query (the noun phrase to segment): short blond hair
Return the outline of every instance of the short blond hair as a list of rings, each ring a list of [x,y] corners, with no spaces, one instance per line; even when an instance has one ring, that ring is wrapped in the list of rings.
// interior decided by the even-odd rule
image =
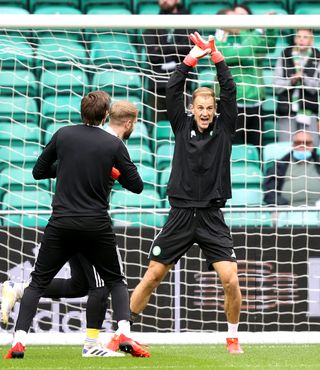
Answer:
[[[200,87],[195,90],[194,91],[192,95],[192,102],[194,102],[197,97],[200,96],[211,96],[213,99],[215,104],[216,102],[216,96],[214,90],[210,88],[206,87]]]
[[[110,120],[113,124],[120,125],[128,121],[129,120],[136,120],[137,117],[139,112],[135,104],[132,103],[128,101],[117,101],[112,104],[110,111]]]

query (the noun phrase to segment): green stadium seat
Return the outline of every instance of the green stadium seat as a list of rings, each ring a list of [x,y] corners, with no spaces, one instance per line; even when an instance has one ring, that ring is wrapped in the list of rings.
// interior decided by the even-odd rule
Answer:
[[[271,0],[273,1],[267,0],[244,0],[240,3],[249,7],[253,14],[253,9],[257,6],[261,5],[261,7],[265,6],[266,12],[264,13],[266,13],[273,10],[274,9],[282,9],[287,10],[287,0]],[[262,13],[258,13],[256,14],[260,14]]]
[[[135,96],[141,99],[143,90],[140,76],[136,73],[127,71],[107,70],[103,70],[105,71],[95,73],[93,77],[92,85],[98,89],[103,90],[107,92],[113,97],[117,96],[121,96],[121,100],[130,97]]]
[[[112,214],[111,218],[114,226],[118,226],[135,227],[137,228],[142,226],[145,227],[154,227],[161,228],[165,224],[167,217],[166,215],[153,213],[147,212],[149,213],[120,213]]]
[[[126,190],[113,191],[111,195],[111,205],[112,209],[120,208],[123,209],[130,207],[133,208],[151,208],[149,209],[161,208],[161,201],[157,192],[153,189],[146,189],[140,194],[135,194],[130,192]]]
[[[227,224],[230,228],[235,227],[272,227],[273,223],[272,216],[272,212],[249,212],[251,211],[244,212],[240,212],[234,211],[230,212],[225,210],[224,217]]]
[[[100,48],[104,48],[105,45],[111,43],[118,43],[124,45],[132,43],[130,31],[126,29],[125,31],[117,29],[103,29],[103,32],[94,32],[94,33],[90,35],[86,35],[87,39],[89,40],[88,43],[88,49],[92,50],[96,43]]]
[[[224,0],[220,1],[216,0],[184,0],[184,7],[190,10],[192,6],[193,6],[196,4],[202,4],[215,5],[220,3],[224,5],[222,6],[225,8],[230,8],[234,7],[235,3],[235,1],[233,0]]]
[[[277,39],[276,43],[274,47],[269,47],[267,55],[263,58],[262,63],[262,65],[268,68],[274,68],[278,59],[280,58],[282,51],[290,44],[289,37],[291,37],[283,33],[282,33],[280,37],[277,37]]]
[[[262,105],[263,111],[265,115],[276,115],[276,111],[277,103],[276,97],[268,97],[268,95],[264,101],[263,101]]]
[[[154,156],[149,146],[143,144],[141,145],[131,145],[130,142],[127,146],[132,162],[136,164],[141,164],[139,163],[152,167],[154,161],[153,156]]]
[[[144,189],[156,189],[159,187],[157,186],[158,180],[157,182],[158,173],[153,167],[144,165],[145,164],[136,164],[137,168],[140,175],[143,181],[144,185]]]
[[[312,15],[316,14],[320,14],[320,3],[318,2],[314,2],[310,1],[310,2],[307,0],[306,2],[302,3],[298,3],[294,5],[294,14],[308,14]]]
[[[2,203],[2,209],[6,210],[25,209],[51,209],[51,205],[52,199],[50,193],[42,189],[38,189],[40,190],[9,191],[3,196]]]
[[[154,148],[159,148],[161,145],[166,144],[174,143],[175,138],[169,121],[167,120],[163,120],[157,122],[154,128],[153,134],[153,138]]]
[[[38,125],[32,123],[26,124],[12,123],[4,122],[0,122],[0,145],[9,146],[12,144],[16,145],[20,145],[39,144],[41,141],[41,131]]]
[[[10,165],[10,164],[14,164],[20,167],[29,167],[35,164],[38,157],[42,152],[42,148],[40,144],[15,145],[12,144],[11,146],[0,146],[0,156],[1,160],[0,165],[0,169],[4,168]]]
[[[193,88],[195,89],[199,87],[208,87],[213,89],[216,90],[217,84],[218,84],[216,80],[216,72],[215,70],[211,68],[203,67],[202,68],[200,64],[198,66],[198,79],[193,81]],[[203,58],[207,64],[208,64],[208,61],[204,58]]]
[[[40,4],[35,8],[34,13],[35,14],[82,14],[82,13],[79,8],[72,6],[60,4]]]
[[[264,87],[265,89],[266,95],[268,98],[272,98],[274,95],[274,87],[273,83],[274,75],[274,69],[272,68],[263,68],[262,73],[262,79],[261,83]]]
[[[157,170],[161,170],[167,167],[171,166],[174,150],[174,145],[172,144],[163,144],[157,148],[155,160],[155,165]]]
[[[258,149],[253,145],[249,144],[240,144],[236,145],[233,145],[232,148],[231,159],[232,165],[240,163],[247,164],[254,164],[259,167],[260,167],[260,162]]]
[[[3,169],[0,173],[0,190],[2,191],[7,190],[13,191],[20,190],[18,191],[26,190],[28,191],[33,190],[37,190],[40,188],[45,190],[49,190],[49,179],[36,180],[33,178],[32,171],[32,167],[28,168],[17,168],[10,166]]]
[[[91,15],[102,14],[100,15],[106,14],[110,15],[115,14],[132,14],[131,10],[122,4],[110,4],[106,5],[100,5],[92,6],[87,10],[87,14]]]
[[[263,148],[263,158],[264,172],[266,172],[269,167],[277,160],[279,160],[284,156],[289,153],[292,149],[292,144],[289,142],[279,142],[277,143],[271,143],[267,145]]]
[[[231,170],[232,188],[260,188],[262,183],[263,177],[261,170],[254,164],[250,163],[239,163],[231,165]]]
[[[49,211],[45,213],[47,214],[39,214],[35,213],[31,214],[18,214],[4,215],[2,218],[2,225],[5,226],[15,227],[22,228],[20,227],[33,228],[38,228],[36,227],[42,228],[46,227],[47,224],[50,217],[50,213]],[[33,209],[29,209],[29,211],[34,211]]]
[[[156,208],[161,208],[162,204],[159,195],[155,190],[146,189],[140,194],[134,194],[127,191],[113,191],[111,197],[111,218],[115,226],[126,226],[137,227],[141,226],[152,227],[162,227],[167,216],[160,214],[155,214]],[[138,208],[137,212],[131,213],[125,212],[131,208]],[[112,211],[120,209],[124,212],[118,213],[112,213]],[[143,208],[148,209],[148,213],[146,209],[143,213]]]
[[[263,203],[263,192],[261,189],[253,188],[236,188],[232,189],[232,199],[228,199],[226,206],[237,207],[241,206],[239,207],[261,206]]]
[[[32,71],[24,70],[0,70],[0,79],[1,83],[0,88],[0,95],[3,96],[8,95],[6,96],[19,95],[25,95],[31,97],[35,97],[37,94],[38,84],[35,76]]]
[[[156,181],[153,181],[156,176],[155,171],[151,166],[143,164],[137,163],[135,163],[135,164],[140,175],[144,183],[144,189],[155,189],[157,184]],[[121,184],[117,181],[115,181],[113,185],[113,189],[118,190],[124,190],[124,189]]]
[[[277,123],[275,119],[273,118],[266,118],[263,123],[263,145],[265,146],[271,143],[275,143],[277,140]]]
[[[16,34],[13,32],[9,34],[0,34],[0,61],[2,69],[15,69],[13,70],[21,69],[26,70],[27,66],[33,65],[33,55],[34,57],[33,49],[25,37]]]
[[[76,8],[76,9],[80,9],[80,4],[79,0],[29,0],[29,8],[31,13],[34,13],[37,9],[37,8],[49,5],[53,6],[62,6],[62,7],[66,6],[70,6]]]
[[[41,75],[40,82],[42,89],[40,95],[44,98],[50,95],[63,95],[78,94],[82,96],[88,92],[89,80],[86,72],[80,69],[60,69],[58,70],[44,70]]]
[[[88,13],[92,7],[99,6],[99,7],[106,6],[115,6],[121,8],[119,7],[126,9],[130,11],[132,10],[131,1],[132,0],[80,0],[81,4],[81,8],[83,12],[84,13]]]
[[[169,143],[171,144],[164,144],[159,146],[156,151],[156,167],[159,171],[167,167],[171,166],[173,156],[174,148],[174,143]]]
[[[206,14],[213,15],[217,14],[218,11],[227,7],[228,7],[228,3],[227,5],[226,2],[218,2],[216,3],[212,2],[210,3],[200,2],[198,3],[191,3],[190,6],[189,11],[190,9],[190,14],[195,15],[204,15]]]
[[[0,0],[0,6],[3,7],[13,8],[16,7],[17,9],[21,8],[25,10],[29,9],[28,8],[28,1],[30,0]],[[13,14],[11,13],[0,13],[3,14]]]
[[[155,15],[159,14],[159,7],[158,3],[144,3],[139,6],[138,12],[137,14],[147,15],[150,14],[155,14]]]
[[[133,2],[133,13],[138,14],[159,14],[160,10],[159,3],[158,5],[158,0],[136,0],[134,1]]]
[[[42,101],[41,110],[41,120],[40,125],[42,129],[46,129],[51,123],[63,123],[66,125],[72,123],[76,124],[81,122],[80,109],[81,101],[82,97],[77,95],[69,96],[65,96],[49,96]]]
[[[87,11],[87,15],[103,15],[112,16],[113,14],[118,15],[128,15],[132,14],[131,10],[127,8],[124,4],[120,3],[118,4],[112,4],[98,5],[90,7]],[[106,28],[101,29],[101,35],[96,32],[101,28],[95,28],[93,29],[85,29],[86,33],[85,35],[86,39],[92,43],[92,40],[104,38],[106,35]],[[125,35],[120,36],[127,36],[128,42],[131,42],[131,36],[135,31],[132,29],[128,29],[124,28],[120,29],[112,29],[114,30],[109,29],[110,32],[112,32],[118,36],[123,32]],[[132,41],[135,39],[132,37]]]
[[[282,211],[276,213],[277,217],[276,226],[279,227],[286,227],[290,228],[294,226],[299,227],[304,227],[309,226],[318,228],[320,224],[320,211]]]
[[[17,3],[22,3],[19,1],[18,0],[16,4],[14,1],[4,1],[0,0],[0,14],[30,14],[26,8],[27,7]]]
[[[38,124],[39,116],[39,112],[36,100],[33,98],[14,95],[10,97],[2,96],[0,100],[0,122],[16,122],[20,124],[26,124],[33,123]]]
[[[314,47],[318,49],[320,49],[320,36],[319,34],[315,34],[314,37]]]
[[[9,210],[34,211],[44,210],[49,212],[47,215],[29,214],[21,214],[3,215],[3,222],[4,226],[16,226],[21,227],[21,225],[27,227],[45,227],[50,216],[51,204],[51,197],[49,193],[43,190],[37,190],[33,191],[31,190],[29,191],[11,191],[4,194],[2,201],[2,210]]]
[[[288,14],[285,2],[279,1],[269,1],[261,0],[263,1],[255,0],[251,0],[246,2],[246,5],[249,7],[253,14],[258,15],[262,14],[266,14],[270,12],[274,12],[278,14]]]
[[[38,46],[35,53],[36,63],[38,68],[49,69],[60,69],[70,68],[70,65],[75,66],[79,63],[84,64],[88,64],[88,59],[85,47],[83,45],[79,40],[73,39],[79,35],[72,36],[72,33],[61,32],[57,31],[54,35],[40,34]]]
[[[136,48],[130,41],[130,36],[128,33],[127,35],[117,34],[106,34],[98,38],[94,39],[90,42],[90,59],[93,64],[102,68],[112,68],[129,71],[130,69],[136,72],[139,68],[140,62],[138,56],[138,52]]]
[[[290,13],[295,14],[319,14],[319,9],[318,11],[319,4],[319,0],[288,0],[288,5]],[[299,13],[300,8],[302,11],[306,11],[306,13]]]

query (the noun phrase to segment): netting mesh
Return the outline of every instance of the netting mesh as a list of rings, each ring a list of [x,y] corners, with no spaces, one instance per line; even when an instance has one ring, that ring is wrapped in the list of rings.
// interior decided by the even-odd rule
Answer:
[[[125,191],[116,182],[111,197],[111,210],[131,292],[145,271],[149,247],[156,234],[165,222],[169,205],[166,195],[166,186],[169,178],[174,145],[174,139],[163,104],[165,83],[176,66],[186,54],[182,51],[190,48],[186,33],[177,31],[176,36],[185,43],[183,50],[175,42],[169,52],[154,42],[160,37],[150,38],[150,30],[98,30],[0,29],[0,194],[1,216],[0,241],[0,278],[23,281],[28,278],[35,256],[35,250],[50,214],[51,199],[55,188],[55,181],[43,180],[35,182],[31,174],[31,169],[37,157],[54,132],[62,126],[80,123],[80,103],[82,96],[92,90],[101,89],[107,91],[114,100],[129,100],[137,105],[140,113],[137,127],[127,143],[130,154],[144,180],[146,190],[138,196]],[[232,48],[217,38],[217,45],[224,55],[237,83],[239,115],[242,123],[232,150],[232,177],[233,199],[229,200],[224,213],[233,235],[239,263],[239,273],[243,296],[241,324],[243,330],[257,331],[272,330],[319,330],[318,318],[320,310],[318,269],[319,265],[319,211],[308,203],[303,210],[265,207],[263,183],[274,160],[282,157],[292,149],[289,141],[280,139],[282,133],[287,133],[290,141],[292,133],[278,126],[280,119],[291,119],[291,115],[279,116],[278,109],[280,81],[275,79],[277,66],[282,50],[293,42],[297,30],[247,31],[242,29],[242,42],[234,38]],[[135,328],[141,331],[203,331],[226,330],[223,309],[223,292],[215,273],[209,273],[199,249],[195,245],[159,288]],[[59,330],[65,332],[84,328],[84,299],[55,302],[45,301],[39,309],[33,327],[34,331]],[[209,58],[204,58],[191,73],[185,88],[185,105],[188,112],[192,90],[200,86],[213,86],[219,97],[214,67]],[[310,131],[316,141],[318,129],[304,120],[299,127]],[[313,89],[318,97],[320,84],[318,68]],[[109,330],[113,321],[110,310],[104,326]],[[310,114],[305,106],[304,115],[317,122],[318,114]],[[161,38],[173,37],[170,32],[161,30]],[[198,29],[200,33],[207,35],[217,30]],[[8,325],[11,329],[17,309],[17,305]],[[306,186],[309,178],[306,168],[303,180]],[[67,268],[59,276],[69,276]],[[319,37],[316,32],[316,46]]]

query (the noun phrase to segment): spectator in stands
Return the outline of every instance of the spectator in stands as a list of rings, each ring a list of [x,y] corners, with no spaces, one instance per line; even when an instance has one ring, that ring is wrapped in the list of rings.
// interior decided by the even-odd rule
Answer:
[[[217,30],[216,34],[217,44],[219,48],[223,53],[230,68],[237,85],[238,119],[237,132],[233,143],[239,144],[243,143],[252,144],[258,147],[262,147],[263,114],[262,107],[262,103],[265,96],[265,92],[261,82],[261,66],[259,69],[259,59],[266,54],[269,47],[275,46],[277,30],[271,29],[263,30],[259,29],[251,30],[228,29],[224,30]],[[216,14],[251,14],[250,9],[244,6],[238,6],[234,9],[224,9]]]
[[[265,194],[264,199],[267,204],[272,205],[309,206],[314,206],[320,199],[320,158],[314,145],[313,139],[311,134],[302,130],[297,132],[293,135],[292,150],[282,158],[274,163],[269,169],[265,177],[264,188]]]
[[[252,15],[252,13],[250,9],[247,5],[243,4],[237,4],[239,5],[235,6],[234,10],[234,14],[239,15]]]
[[[156,29],[152,30],[148,30],[143,36],[146,47],[147,56],[151,73],[148,80],[148,104],[151,109],[151,115],[150,119],[153,124],[161,120],[167,120],[167,116],[165,98],[165,90],[170,74],[174,71],[177,64],[180,63],[190,48],[188,36],[189,31],[181,29],[177,30],[171,29]],[[179,2],[179,0],[159,0],[160,15],[169,15],[188,14],[188,12]]]
[[[278,102],[277,106],[278,128],[279,130],[278,135],[279,141],[292,141],[292,135],[296,130],[303,129],[307,130],[312,133],[313,141],[317,147],[319,144],[319,129],[318,125],[319,103],[320,71],[320,51],[313,47],[314,39],[312,30],[308,29],[298,29],[294,39],[294,45],[284,49],[281,56],[277,61],[274,76],[274,84]]]

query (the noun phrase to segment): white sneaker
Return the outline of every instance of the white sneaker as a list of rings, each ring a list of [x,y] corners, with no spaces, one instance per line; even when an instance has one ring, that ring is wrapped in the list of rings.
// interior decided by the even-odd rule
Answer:
[[[95,346],[93,347],[83,347],[82,353],[82,357],[123,357],[126,355],[120,352],[115,352],[108,349],[103,348],[99,346]]]
[[[22,297],[23,288],[23,284],[21,283],[15,283],[9,280],[3,283],[1,288],[2,294],[1,307],[2,321],[4,324],[8,324],[9,319],[9,315],[16,302]]]

